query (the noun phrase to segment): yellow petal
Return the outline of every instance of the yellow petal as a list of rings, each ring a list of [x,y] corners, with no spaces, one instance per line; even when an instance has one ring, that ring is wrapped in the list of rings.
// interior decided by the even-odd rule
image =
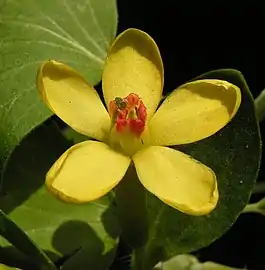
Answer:
[[[49,61],[44,63],[43,63],[38,73],[37,80],[37,87],[42,98],[46,104],[54,113],[75,130],[80,133],[99,140],[104,140],[108,133],[110,128],[110,120],[109,115],[99,97],[97,93],[77,71],[61,63],[54,61]]]
[[[46,179],[46,184],[49,190],[60,198],[66,201],[70,201],[79,203],[86,202],[97,199],[108,193],[112,188],[116,186],[123,177],[131,161],[129,158],[119,153],[115,152],[107,145],[103,143],[95,141],[86,141],[73,146],[64,153],[54,164],[47,174]]]
[[[180,211],[192,215],[202,215],[207,214],[215,208],[218,200],[218,193],[216,177],[214,173],[211,169],[185,154],[176,150],[160,146],[152,146],[144,149],[137,153],[133,158],[138,177],[145,188],[167,204]]]
[[[128,94],[133,93],[138,94],[142,99],[147,108],[148,118],[152,115],[156,109],[162,96],[163,81],[164,77],[163,66],[159,50],[154,40],[146,33],[137,29],[128,29],[119,35],[116,39],[109,52],[103,72],[102,84],[105,101],[108,107],[110,101],[117,97],[125,98]]]
[[[198,80],[184,85],[172,92],[165,100],[150,121],[149,129],[149,133],[151,144],[158,145],[174,145],[190,143],[206,138],[216,133],[230,121],[237,112],[241,102],[241,93],[238,87],[226,81],[211,79],[205,80]]]

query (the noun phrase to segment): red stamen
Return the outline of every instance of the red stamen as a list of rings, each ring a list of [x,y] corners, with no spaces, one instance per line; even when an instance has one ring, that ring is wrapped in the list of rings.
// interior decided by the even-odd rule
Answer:
[[[114,122],[116,126],[116,130],[121,133],[125,131],[126,129],[134,133],[135,135],[140,136],[144,130],[147,116],[146,108],[139,96],[131,92],[127,97],[123,98],[116,98],[109,103],[109,109],[110,115]]]
[[[136,133],[137,136],[140,136],[144,130],[145,126],[145,123],[142,121],[138,119],[133,119],[129,120],[129,122],[130,130],[135,133]]]
[[[147,114],[146,112],[146,108],[142,102],[141,103],[138,110],[138,117],[141,121],[145,122],[146,120]]]
[[[123,132],[125,128],[127,125],[127,120],[122,118],[117,118],[116,123],[116,130],[119,132]]]
[[[140,99],[138,95],[132,93],[130,94],[125,98],[128,103],[128,107],[129,107],[128,109],[132,108],[133,110],[136,107],[138,107],[141,100]]]

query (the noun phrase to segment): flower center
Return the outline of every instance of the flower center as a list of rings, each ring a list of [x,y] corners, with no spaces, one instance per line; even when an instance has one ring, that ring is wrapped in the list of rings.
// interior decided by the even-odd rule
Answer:
[[[140,97],[136,94],[130,93],[126,98],[117,97],[109,103],[109,111],[112,123],[110,142],[112,147],[119,151],[121,151],[127,155],[131,156],[141,148],[143,147],[144,143],[141,137],[145,129],[147,116],[147,111],[145,106]]]
[[[146,108],[143,103],[139,96],[131,92],[127,97],[123,98],[117,97],[114,100],[110,101],[109,108],[110,114],[112,121],[116,128],[116,131],[120,133],[128,132],[129,131],[133,133],[138,137],[140,137],[145,128],[146,120],[147,115]]]

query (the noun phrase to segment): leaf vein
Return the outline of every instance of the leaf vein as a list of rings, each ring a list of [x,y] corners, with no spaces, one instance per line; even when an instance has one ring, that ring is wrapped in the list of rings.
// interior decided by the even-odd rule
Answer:
[[[2,80],[6,78],[6,76],[11,75],[13,75],[19,71],[21,71],[25,68],[35,65],[40,64],[43,62],[41,61],[37,60],[39,61],[35,61],[22,64],[23,65],[13,67],[9,69],[7,69],[0,73],[0,79],[2,79]],[[14,73],[12,74],[9,73]]]
[[[93,60],[101,65],[104,63],[103,58],[99,57],[81,45],[75,41],[75,42],[59,34],[48,28],[44,27],[43,26],[27,22],[13,20],[9,19],[10,20],[5,20],[4,23],[7,23],[15,25],[22,26],[26,28],[29,27],[34,28],[38,30],[40,30],[49,34],[67,43],[73,47],[74,47],[84,52],[88,58],[92,59]]]
[[[11,40],[13,41],[6,40],[2,40],[3,43],[2,46],[5,45],[11,47],[10,44],[14,43],[14,45],[24,44],[25,45],[30,45],[35,43],[36,44],[45,45],[56,48],[60,49],[67,50],[74,53],[84,55],[82,56],[87,56],[83,51],[77,50],[78,49],[72,47],[68,47],[63,45],[52,42],[50,42],[42,40]]]
[[[20,123],[22,119],[24,119],[30,111],[36,107],[38,104],[39,106],[40,101],[38,99],[36,102],[32,104],[28,107],[27,108],[20,116],[17,120],[16,122],[11,128],[9,132],[12,133]]]
[[[99,23],[97,17],[96,18],[95,13],[90,1],[91,0],[86,0],[86,2],[90,11],[92,19],[100,34],[103,39],[103,40],[105,44],[107,49],[109,47],[109,43],[107,39],[107,38],[103,32],[101,26],[100,28]]]
[[[6,119],[9,114],[9,113],[17,100],[24,95],[29,92],[34,88],[35,88],[34,84],[33,86],[19,91],[19,94],[15,96],[15,97],[8,100],[4,103],[1,105],[0,106],[2,108],[9,107],[2,113],[3,117],[1,121],[3,123]]]
[[[99,51],[103,58],[105,58],[106,54],[106,53],[93,39],[86,30],[81,24],[75,15],[71,10],[67,3],[67,0],[64,0],[64,5],[67,11],[74,21],[81,31],[85,36],[88,41]]]

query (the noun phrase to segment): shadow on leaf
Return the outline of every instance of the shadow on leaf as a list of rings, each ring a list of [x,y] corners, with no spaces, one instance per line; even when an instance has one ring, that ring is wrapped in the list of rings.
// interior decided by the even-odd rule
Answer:
[[[104,245],[102,241],[97,235],[94,229],[88,224],[84,222],[77,220],[72,220],[62,224],[56,231],[53,236],[52,243],[55,249],[64,256],[61,261],[61,270],[70,270],[74,269],[83,270],[89,269],[98,270],[107,269],[115,254],[117,248],[113,248],[106,253]]]
[[[0,247],[0,262],[11,267],[19,267],[26,270],[35,269],[37,269],[36,268],[35,264],[28,259],[27,256],[26,256],[14,247],[12,246],[8,246],[10,247]]]
[[[54,261],[57,267],[62,265],[62,269],[106,269],[112,261],[115,254],[117,239],[120,231],[115,211],[110,203],[110,197],[106,196],[96,201],[89,203],[80,205],[70,204],[60,201],[48,192],[44,186],[45,175],[56,159],[71,145],[51,122],[48,122],[39,127],[26,137],[16,149],[10,159],[6,171],[4,185],[4,190],[5,194],[0,198],[1,209],[42,249]],[[31,265],[28,260],[33,260],[31,252],[26,252],[29,258],[24,258],[20,252],[6,242],[0,237],[0,257],[0,261],[10,258],[12,265],[25,269],[34,269]]]
[[[7,265],[11,267],[16,267],[25,270],[38,270],[40,269],[32,258],[30,258],[18,250],[16,247],[12,246],[9,246],[5,247],[0,247],[0,263]],[[48,251],[43,251],[54,261],[55,261],[59,260],[59,256],[52,252]]]
[[[4,180],[3,189],[4,195],[0,196],[0,201],[1,209],[7,214],[13,211],[16,207],[20,205],[33,193],[43,185],[46,173],[59,156],[70,146],[69,142],[63,138],[56,127],[52,123],[48,121],[36,129],[27,136],[14,151],[9,160],[4,176]]]

